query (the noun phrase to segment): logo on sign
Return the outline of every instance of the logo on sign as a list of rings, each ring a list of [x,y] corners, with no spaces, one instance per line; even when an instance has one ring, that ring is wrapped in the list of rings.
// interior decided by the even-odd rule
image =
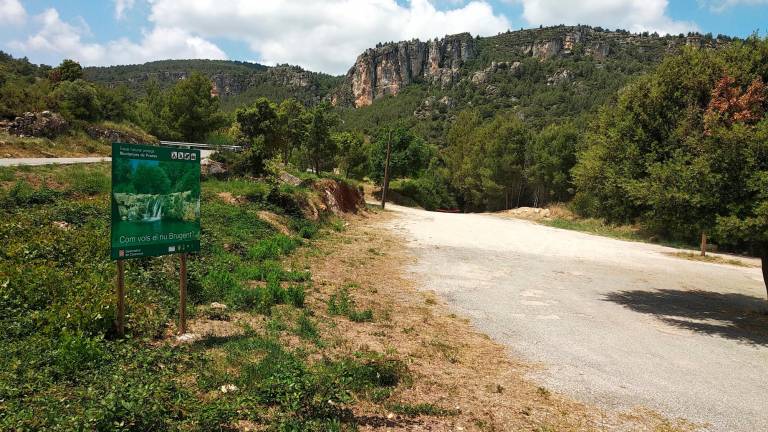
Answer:
[[[171,159],[176,160],[196,160],[196,155],[195,153],[187,152],[177,152],[175,151],[170,154]]]

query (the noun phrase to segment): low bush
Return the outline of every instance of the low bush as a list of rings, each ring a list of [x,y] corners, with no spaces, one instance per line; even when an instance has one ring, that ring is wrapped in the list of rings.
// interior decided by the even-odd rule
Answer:
[[[373,313],[371,309],[368,309],[361,311],[356,310],[355,302],[350,296],[348,287],[346,286],[339,289],[329,297],[327,303],[329,315],[344,316],[354,322],[369,322],[373,320]]]

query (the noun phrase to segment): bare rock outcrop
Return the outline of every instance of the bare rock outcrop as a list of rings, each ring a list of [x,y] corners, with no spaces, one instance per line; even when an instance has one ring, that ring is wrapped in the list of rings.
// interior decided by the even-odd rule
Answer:
[[[474,58],[476,54],[473,37],[468,33],[463,33],[422,43],[417,39],[383,45],[367,50],[359,56],[347,75],[345,85],[350,87],[354,107],[369,106],[375,99],[388,95],[396,95],[406,86],[414,82],[427,82],[446,87],[458,80],[460,67],[466,62]]]
[[[53,138],[69,130],[70,125],[60,114],[49,111],[41,112],[27,112],[20,116],[15,118],[10,124],[8,128],[9,133],[18,136],[40,137]]]

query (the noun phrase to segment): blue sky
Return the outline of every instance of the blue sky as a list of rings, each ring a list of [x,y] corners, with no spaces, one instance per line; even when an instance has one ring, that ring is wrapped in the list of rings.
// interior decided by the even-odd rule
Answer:
[[[26,56],[36,63],[58,64],[63,58],[72,58],[86,65],[102,65],[136,63],[169,58],[223,58],[272,64],[281,63],[297,64],[312,70],[336,74],[344,73],[360,52],[378,42],[417,38],[425,39],[465,31],[475,34],[490,35],[507,30],[557,24],[586,24],[637,31],[657,31],[661,33],[700,32],[745,37],[756,31],[765,36],[768,25],[768,0],[356,0],[114,0],[108,1],[0,0],[0,49],[16,56]]]

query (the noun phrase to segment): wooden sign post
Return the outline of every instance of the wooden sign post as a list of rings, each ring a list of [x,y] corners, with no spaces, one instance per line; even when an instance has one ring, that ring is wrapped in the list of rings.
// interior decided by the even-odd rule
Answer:
[[[124,328],[125,322],[125,299],[124,276],[124,266],[125,262],[122,260],[118,260],[117,263],[117,301],[116,328],[117,336],[121,338],[124,337],[125,332]]]
[[[186,334],[186,297],[187,275],[187,254],[183,252],[180,256],[180,286],[179,309],[179,334]]]
[[[384,174],[381,206],[383,210],[386,204],[387,198],[387,194],[389,182],[389,169],[391,153],[391,148],[392,130],[390,129],[388,133],[387,148],[385,165],[384,170]]]

